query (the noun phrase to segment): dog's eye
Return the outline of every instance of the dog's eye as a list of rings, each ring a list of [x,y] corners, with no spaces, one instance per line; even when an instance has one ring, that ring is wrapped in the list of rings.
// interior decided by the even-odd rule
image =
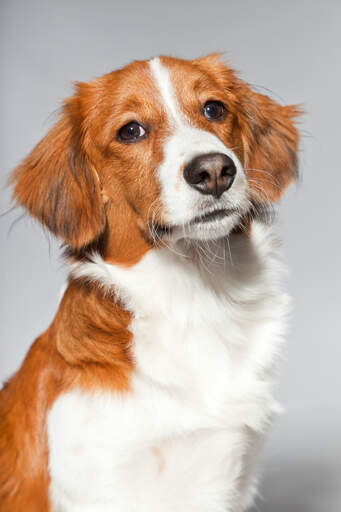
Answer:
[[[203,113],[205,117],[209,120],[220,120],[224,118],[226,114],[226,109],[224,105],[219,101],[210,101],[206,102],[203,108]]]
[[[146,131],[138,122],[134,121],[127,124],[120,128],[118,132],[118,138],[120,141],[129,143],[138,141],[139,140],[145,136],[147,132]]]

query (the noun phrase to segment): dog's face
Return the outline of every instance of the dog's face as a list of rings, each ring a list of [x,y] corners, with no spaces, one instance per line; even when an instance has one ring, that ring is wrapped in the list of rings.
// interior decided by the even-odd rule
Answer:
[[[107,243],[106,254],[117,253],[119,244],[136,245],[143,252],[154,244],[156,238],[176,239],[181,238],[208,239],[223,237],[238,226],[255,205],[278,200],[285,187],[295,178],[297,133],[292,120],[298,113],[295,107],[282,107],[265,96],[255,93],[214,55],[197,60],[187,61],[165,57],[135,63],[86,84],[78,84],[76,94],[65,103],[61,119],[19,167],[14,174],[15,198],[54,233],[75,250],[83,249],[106,233]]]

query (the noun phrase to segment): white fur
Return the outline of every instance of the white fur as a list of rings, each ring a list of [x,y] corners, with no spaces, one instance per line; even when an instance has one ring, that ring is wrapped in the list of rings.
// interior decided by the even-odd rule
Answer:
[[[245,213],[249,205],[247,181],[241,164],[234,152],[229,148],[216,136],[210,132],[191,126],[190,121],[180,109],[171,81],[169,72],[161,63],[159,58],[155,58],[149,63],[152,74],[159,91],[161,101],[168,118],[172,132],[163,145],[164,158],[158,170],[158,174],[161,184],[161,196],[160,201],[165,211],[164,220],[173,226],[173,237],[183,237],[199,239],[217,238],[228,234],[236,224],[239,216]],[[230,189],[217,200],[211,196],[203,195],[192,187],[184,180],[182,172],[186,164],[198,155],[213,152],[217,152],[225,154],[233,160],[237,170],[236,177]],[[232,208],[238,209],[238,213],[225,218],[223,222],[194,225],[190,223],[193,218],[216,209],[230,209]]]
[[[73,274],[96,280],[113,289],[133,314],[130,330],[133,334],[133,351],[136,367],[131,380],[131,390],[123,394],[105,392],[89,393],[76,389],[58,397],[48,416],[48,435],[50,455],[51,496],[55,512],[229,512],[241,512],[251,503],[254,492],[253,458],[278,406],[273,397],[274,371],[281,344],[284,318],[287,312],[288,298],[279,291],[278,279],[281,268],[274,255],[275,241],[268,227],[254,224],[250,239],[233,234],[230,239],[230,256],[226,239],[199,246],[197,242],[179,241],[170,249],[165,248],[149,251],[135,267],[125,268],[107,264],[97,255],[92,262],[74,265]],[[207,253],[203,259],[197,254],[203,247]]]

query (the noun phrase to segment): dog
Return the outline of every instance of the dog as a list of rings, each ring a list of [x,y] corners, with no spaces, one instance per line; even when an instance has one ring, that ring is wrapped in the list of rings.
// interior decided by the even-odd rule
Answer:
[[[194,60],[160,57],[137,62],[86,83],[76,83],[74,95],[65,101],[58,121],[12,174],[13,199],[61,240],[70,272],[66,289],[52,324],[32,345],[19,371],[4,385],[0,397],[0,500],[2,512],[242,512],[252,505],[257,491],[257,457],[279,407],[275,397],[276,365],[282,347],[290,301],[281,288],[282,265],[277,256],[277,238],[273,232],[272,211],[287,186],[295,180],[297,173],[298,133],[294,123],[301,110],[296,106],[282,106],[254,90],[223,62],[221,55],[213,54]]]

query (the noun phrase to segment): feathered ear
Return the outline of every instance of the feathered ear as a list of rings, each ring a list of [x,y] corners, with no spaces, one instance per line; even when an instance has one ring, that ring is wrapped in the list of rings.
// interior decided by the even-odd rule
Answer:
[[[44,225],[54,234],[75,249],[79,249],[91,243],[101,235],[105,227],[105,218],[104,209],[98,177],[82,147],[82,139],[79,101],[76,95],[65,103],[61,118],[19,166],[15,170],[10,179],[10,184],[14,184],[14,190],[13,197],[18,204],[26,208],[30,214]]]
[[[298,132],[294,124],[294,119],[301,114],[301,110],[296,106],[281,106],[266,96],[253,92],[246,86],[247,90],[243,95],[242,106],[238,119],[239,120],[240,136],[242,141],[245,171],[256,199],[277,201],[290,183],[297,178]]]

